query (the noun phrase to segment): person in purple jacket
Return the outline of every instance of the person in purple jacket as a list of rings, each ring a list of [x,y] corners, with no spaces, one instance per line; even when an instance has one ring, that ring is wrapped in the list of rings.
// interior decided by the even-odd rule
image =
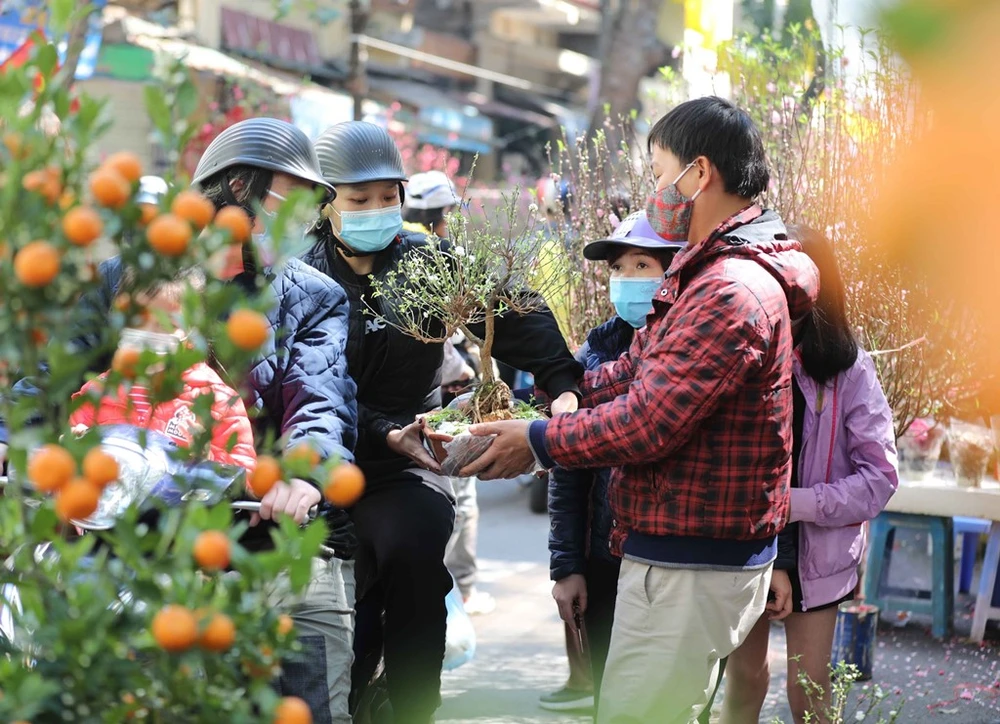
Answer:
[[[756,724],[769,687],[768,644],[771,619],[784,619],[787,639],[789,704],[796,724],[806,721],[825,724],[830,703],[830,658],[838,605],[853,598],[865,545],[863,523],[880,514],[898,486],[897,461],[892,413],[878,380],[872,358],[858,344],[847,317],[843,284],[831,243],[815,231],[800,228],[798,238],[820,272],[820,295],[810,315],[795,323],[796,350],[793,360],[793,466],[789,523],[780,534],[772,590],[784,586],[786,608],[765,613],[744,643],[729,657],[726,670],[727,681],[721,721],[725,724]],[[803,673],[824,692],[811,695],[798,683]]]

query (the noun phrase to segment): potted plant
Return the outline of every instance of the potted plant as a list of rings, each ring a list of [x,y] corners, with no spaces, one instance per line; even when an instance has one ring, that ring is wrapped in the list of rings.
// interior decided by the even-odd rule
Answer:
[[[979,487],[984,476],[992,450],[993,442],[990,430],[983,425],[954,419],[949,423],[948,434],[949,453],[956,478],[959,487]]]
[[[922,479],[931,475],[934,471],[940,458],[943,444],[946,434],[944,427],[937,424],[932,418],[918,418],[912,423],[907,431],[898,437],[897,443],[900,471],[908,474],[917,479]]]
[[[432,450],[443,463],[445,474],[453,475],[489,447],[490,438],[477,438],[465,432],[471,424],[542,415],[533,405],[515,401],[509,387],[496,376],[492,356],[497,320],[508,314],[522,314],[545,308],[545,294],[559,291],[562,257],[551,248],[556,243],[536,224],[537,207],[524,220],[519,219],[516,193],[505,196],[497,211],[474,216],[465,210],[451,214],[448,219],[449,241],[431,237],[428,244],[408,256],[382,279],[372,278],[373,296],[383,302],[383,311],[378,314],[381,321],[423,342],[444,344],[458,329],[480,347],[481,381],[471,394],[458,399],[447,409],[423,417]]]

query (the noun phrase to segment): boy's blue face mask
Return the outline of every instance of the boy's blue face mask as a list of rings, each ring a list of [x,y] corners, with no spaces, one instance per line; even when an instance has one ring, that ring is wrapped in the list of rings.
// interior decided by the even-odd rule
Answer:
[[[618,315],[636,329],[645,326],[647,316],[652,310],[652,300],[663,282],[663,278],[611,278],[610,283],[610,297]]]
[[[351,211],[337,212],[341,220],[341,228],[338,235],[342,242],[359,255],[374,254],[387,248],[392,241],[402,231],[403,225],[401,213],[401,204],[384,208],[365,211]]]

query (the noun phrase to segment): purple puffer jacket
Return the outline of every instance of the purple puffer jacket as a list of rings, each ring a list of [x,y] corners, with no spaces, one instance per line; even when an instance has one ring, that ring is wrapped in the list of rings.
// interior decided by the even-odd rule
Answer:
[[[801,581],[804,609],[827,604],[849,594],[858,583],[858,570],[865,548],[865,536],[862,524],[882,512],[898,485],[897,457],[891,411],[878,380],[872,358],[861,349],[854,366],[821,386],[806,374],[798,354],[794,358],[794,374],[806,401],[798,475],[799,487],[791,489],[790,523],[799,521],[798,572]]]

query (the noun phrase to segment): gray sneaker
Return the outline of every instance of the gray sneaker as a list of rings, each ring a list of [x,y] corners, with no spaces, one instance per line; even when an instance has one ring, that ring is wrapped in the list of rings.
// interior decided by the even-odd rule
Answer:
[[[589,690],[582,690],[563,687],[562,689],[540,697],[540,708],[551,711],[578,711],[593,710],[595,705],[593,692]]]

